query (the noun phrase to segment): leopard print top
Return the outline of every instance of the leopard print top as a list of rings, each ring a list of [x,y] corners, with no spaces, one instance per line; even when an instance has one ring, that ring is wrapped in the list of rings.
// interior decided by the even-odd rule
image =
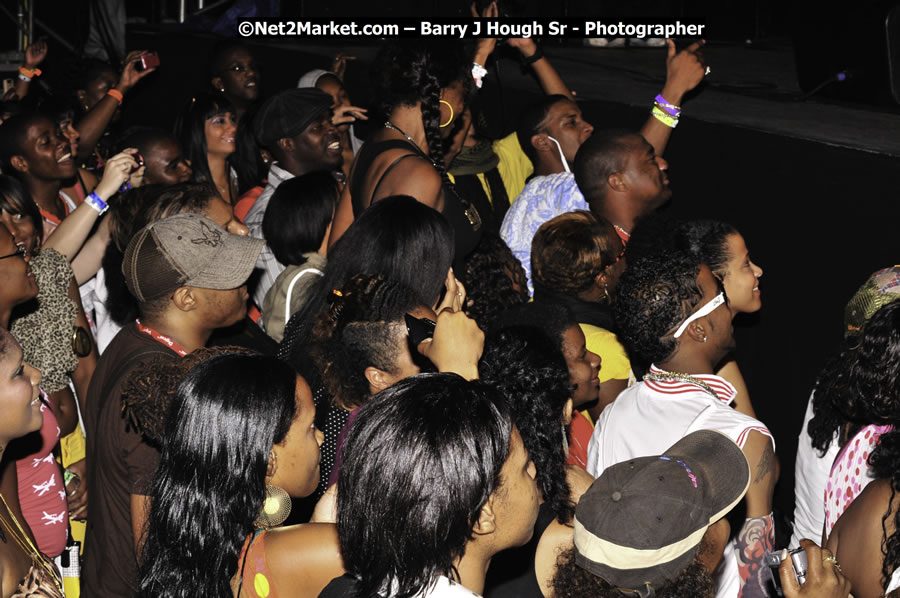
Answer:
[[[61,592],[52,578],[41,566],[34,563],[25,578],[16,589],[10,598],[64,598],[64,594]],[[54,568],[56,564],[50,563]]]
[[[33,257],[30,264],[35,275],[39,291],[36,303],[32,302],[23,307],[31,309],[23,316],[12,319],[11,331],[23,347],[25,361],[42,372],[41,386],[48,394],[60,390],[68,385],[69,375],[76,368],[78,361],[72,347],[73,327],[77,311],[74,301],[67,294],[69,282],[73,276],[73,272],[66,258],[54,249],[46,249]]]

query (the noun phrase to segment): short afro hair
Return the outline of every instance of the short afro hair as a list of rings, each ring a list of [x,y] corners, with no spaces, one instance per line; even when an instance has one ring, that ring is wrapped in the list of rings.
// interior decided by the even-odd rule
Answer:
[[[608,177],[613,174],[624,170],[627,155],[633,146],[633,139],[641,136],[637,133],[623,129],[610,129],[601,131],[595,131],[579,148],[576,154],[572,170],[578,187],[588,204],[594,201],[602,203],[605,199],[609,187],[607,183]]]
[[[676,348],[677,341],[670,333],[696,308],[703,296],[697,282],[701,264],[699,258],[686,252],[673,250],[643,256],[629,263],[619,282],[616,301],[613,305],[614,317],[619,330],[619,335],[630,356],[645,364],[658,363],[670,357]]]

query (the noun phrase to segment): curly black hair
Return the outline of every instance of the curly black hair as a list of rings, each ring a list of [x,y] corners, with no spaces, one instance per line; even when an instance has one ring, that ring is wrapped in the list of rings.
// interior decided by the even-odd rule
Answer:
[[[694,311],[703,297],[697,282],[701,264],[699,258],[683,251],[672,250],[653,254],[646,254],[629,263],[620,280],[617,289],[617,299],[613,306],[614,317],[620,332],[619,336],[631,356],[646,364],[659,363],[671,356],[676,346],[676,339],[670,334],[678,324]]]
[[[502,312],[514,306],[528,303],[527,279],[521,264],[500,236],[492,233],[486,233],[476,249],[466,257],[463,269],[456,273],[459,281],[463,283],[467,293],[467,300],[464,310],[468,316],[475,320],[483,331],[488,331]]]
[[[900,509],[894,512],[895,499],[900,491],[900,442],[900,430],[895,429],[882,435],[875,449],[870,456],[869,462],[874,472],[876,478],[890,480],[891,494],[887,510],[882,518],[882,552],[884,556],[882,564],[882,587],[886,590],[894,570],[900,566]],[[887,531],[887,523],[892,515],[895,528],[894,533],[889,535]]]
[[[879,309],[863,327],[858,336],[847,341],[838,355],[830,360],[823,369],[816,384],[813,400],[814,415],[806,430],[811,437],[813,446],[824,454],[836,435],[843,433],[848,439],[866,424],[887,424],[900,425],[900,301],[895,301]]]
[[[557,568],[553,583],[554,594],[558,598],[583,598],[587,596],[594,598],[624,598],[629,595],[624,593],[616,587],[578,565],[576,561],[576,549],[573,547],[561,554],[557,561]],[[654,588],[656,598],[710,598],[714,595],[715,585],[711,575],[696,558],[685,568],[678,578],[662,586],[658,589]],[[700,545],[699,554],[705,551],[707,545],[705,538]]]
[[[500,314],[496,321],[496,330],[521,326],[527,326],[539,329],[549,338],[553,340],[555,347],[563,352],[564,335],[567,329],[578,324],[577,320],[571,311],[566,306],[550,303],[530,302],[510,308]]]
[[[370,394],[369,384],[364,370],[371,365],[386,372],[394,372],[399,352],[406,336],[403,320],[405,314],[422,304],[417,295],[406,286],[388,280],[380,275],[357,275],[336,293],[332,293],[330,306],[318,316],[313,327],[309,352],[320,372],[322,380],[337,405],[349,410],[362,405]]]
[[[737,230],[729,224],[713,220],[694,220],[682,223],[679,229],[679,235],[687,250],[699,256],[702,262],[708,266],[714,275],[721,279],[725,276],[727,263],[732,256],[728,253],[727,239],[730,235],[739,234]]]
[[[557,342],[539,329],[531,326],[519,326],[504,329],[487,337],[479,366],[481,379],[500,391],[507,400],[526,449],[536,468],[536,480],[544,500],[561,523],[569,523],[574,513],[574,506],[566,476],[564,443],[563,411],[572,391],[566,362]]]

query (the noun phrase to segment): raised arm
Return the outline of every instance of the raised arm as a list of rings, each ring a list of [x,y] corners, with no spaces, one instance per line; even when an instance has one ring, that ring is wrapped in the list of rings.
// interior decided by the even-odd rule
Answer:
[[[559,74],[550,62],[544,55],[542,50],[532,38],[508,38],[505,43],[509,46],[515,48],[520,52],[523,62],[531,67],[543,91],[549,95],[557,94],[566,96],[574,101],[574,96]],[[483,67],[496,47],[497,38],[483,38],[479,40],[473,60],[477,66]],[[473,17],[496,18],[498,14],[497,3],[492,1],[479,15],[473,2],[470,9]]]
[[[705,44],[705,40],[693,43],[680,52],[676,52],[676,47],[673,40],[667,38],[666,79],[661,95],[669,105],[680,107],[684,95],[699,84],[704,78],[706,68],[700,48]],[[662,156],[673,129],[651,114],[641,131],[642,136],[653,146],[657,156]]]
[[[80,140],[77,159],[79,163],[91,154],[112,119],[124,96],[131,90],[138,81],[155,70],[155,67],[140,71],[135,68],[144,50],[131,51],[126,57],[126,62],[117,84],[105,97],[92,107],[78,123],[77,127],[80,135]]]
[[[555,68],[534,40],[530,38],[511,38],[505,43],[515,48],[521,53],[523,61],[531,67],[543,91],[549,95],[563,95],[574,101],[574,95]]]
[[[777,480],[776,461],[772,439],[758,431],[751,431],[742,450],[751,466],[751,482],[745,498],[747,517],[736,538],[735,547],[741,582],[740,598],[767,598],[766,583],[767,575],[764,557],[766,552],[773,550],[775,541],[772,502],[774,487]]]
[[[26,47],[25,60],[15,81],[14,90],[16,96],[20,99],[26,98],[32,79],[40,74],[38,67],[43,61],[47,55],[48,47],[44,37]]]
[[[44,244],[45,248],[52,248],[60,252],[71,262],[80,251],[98,218],[105,209],[105,204],[131,176],[131,169],[136,167],[137,163],[132,155],[138,151],[132,147],[108,160],[103,177],[89,197],[60,223]],[[144,166],[133,174],[142,177]],[[95,194],[100,201],[96,202]]]

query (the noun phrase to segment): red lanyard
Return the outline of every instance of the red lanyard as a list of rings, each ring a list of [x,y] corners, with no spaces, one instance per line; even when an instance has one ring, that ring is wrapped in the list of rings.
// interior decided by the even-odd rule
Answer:
[[[136,324],[139,331],[150,336],[158,342],[166,346],[177,353],[182,357],[186,356],[188,352],[171,338],[161,334],[155,330],[142,324],[139,319],[136,319]]]

